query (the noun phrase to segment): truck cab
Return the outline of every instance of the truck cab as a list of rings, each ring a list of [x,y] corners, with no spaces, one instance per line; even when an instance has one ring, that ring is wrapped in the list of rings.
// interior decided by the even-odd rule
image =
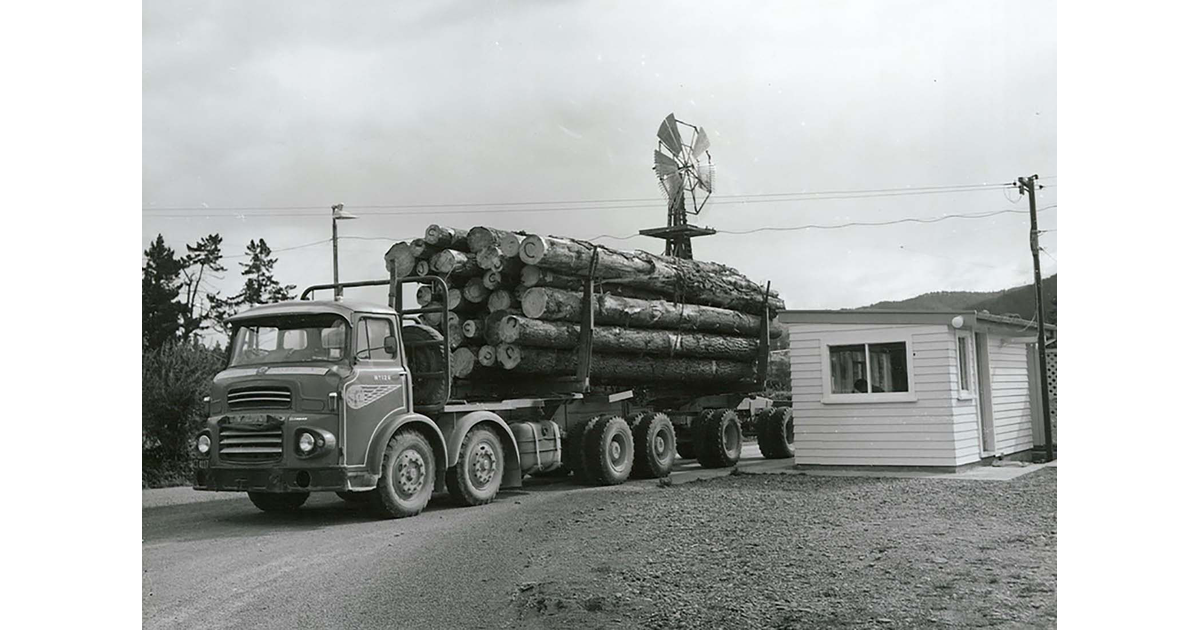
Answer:
[[[387,447],[379,442],[390,439],[401,425],[412,425],[401,445],[393,450],[395,486],[389,494],[393,505],[380,505],[385,511],[403,515],[444,482],[445,450],[441,431],[429,417],[413,412],[412,382],[400,340],[400,321],[395,310],[369,303],[336,301],[288,301],[252,308],[229,319],[232,330],[227,367],[213,378],[205,427],[197,437],[198,460],[194,487],[199,490],[248,492],[253,503],[267,511],[289,510],[301,505],[311,492],[333,491],[352,501],[367,501],[377,486]]]

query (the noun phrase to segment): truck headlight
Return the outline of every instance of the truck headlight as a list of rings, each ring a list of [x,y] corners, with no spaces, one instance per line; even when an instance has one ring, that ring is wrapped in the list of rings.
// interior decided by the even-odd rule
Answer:
[[[197,439],[196,448],[199,454],[204,455],[209,453],[211,446],[211,438],[205,434],[199,436]]]
[[[303,432],[299,434],[298,445],[299,451],[303,454],[309,454],[316,448],[316,440],[312,433]]]

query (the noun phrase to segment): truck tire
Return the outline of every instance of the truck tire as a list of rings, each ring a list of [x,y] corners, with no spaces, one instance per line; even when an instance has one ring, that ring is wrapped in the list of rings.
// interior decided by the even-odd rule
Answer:
[[[475,506],[490,503],[498,493],[502,482],[505,462],[502,443],[495,431],[485,425],[477,425],[468,432],[461,446],[458,463],[447,475],[447,488],[454,502],[463,506]]]
[[[776,407],[760,413],[757,419],[756,428],[761,452],[766,459],[784,459],[794,457],[793,434],[794,429],[792,409],[784,407]]]
[[[398,518],[414,516],[420,513],[428,503],[432,494],[437,467],[433,451],[427,439],[416,431],[403,430],[396,433],[388,442],[383,459],[381,475],[376,488],[369,493],[369,500],[377,513],[386,518]]]
[[[703,468],[723,468],[732,466],[738,462],[740,458],[742,439],[737,414],[732,410],[715,410],[704,424],[701,432],[703,436],[697,448],[697,459]]]
[[[296,493],[247,492],[251,502],[259,509],[264,512],[273,513],[294,511],[304,504],[310,494],[306,492]]]
[[[337,491],[336,495],[344,501],[351,504],[361,504],[369,502],[371,491]]]
[[[564,465],[569,468],[573,477],[580,483],[590,483],[584,465],[584,447],[585,437],[590,429],[602,420],[604,416],[597,416],[584,422],[576,423],[575,428],[567,432],[566,460]]]
[[[677,445],[673,425],[664,413],[651,414],[647,413],[637,415],[631,429],[634,443],[633,476],[637,478],[663,478],[669,476],[674,462]]]
[[[634,445],[632,433],[624,419],[618,416],[608,416],[591,425],[584,435],[584,465],[586,478],[595,485],[618,485],[626,481],[632,472],[634,455]]]

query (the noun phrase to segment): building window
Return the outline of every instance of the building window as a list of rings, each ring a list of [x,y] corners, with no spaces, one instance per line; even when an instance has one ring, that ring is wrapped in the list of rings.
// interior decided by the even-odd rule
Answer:
[[[898,340],[876,333],[857,338],[853,335],[831,335],[831,339],[823,339],[825,381],[823,403],[839,403],[903,402],[916,400],[916,395],[912,388],[911,342],[907,340]]]
[[[958,386],[960,398],[967,398],[972,395],[971,344],[970,339],[965,335],[957,335],[957,342],[958,372]]]
[[[841,394],[893,393],[909,391],[907,352],[905,342],[888,342],[829,346],[831,384],[831,394]]]

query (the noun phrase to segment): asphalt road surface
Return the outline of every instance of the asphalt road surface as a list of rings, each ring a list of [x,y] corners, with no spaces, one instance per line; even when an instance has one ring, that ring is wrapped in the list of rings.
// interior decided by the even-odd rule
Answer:
[[[379,520],[363,507],[348,505],[332,494],[316,494],[295,514],[270,515],[257,511],[244,495],[199,493],[184,489],[163,491],[143,509],[143,624],[145,628],[480,628],[505,627],[513,622],[509,605],[530,548],[554,533],[544,526],[547,515],[562,511],[579,492],[644,492],[656,482],[640,481],[613,488],[585,488],[562,481],[550,483],[539,480],[523,490],[503,492],[493,504],[471,508],[452,507],[446,496],[435,496],[426,512],[412,519]],[[762,461],[755,446],[747,443],[741,467],[748,470],[787,469],[788,460]],[[692,461],[672,473],[676,483],[702,476],[729,474],[727,470],[700,471]]]

